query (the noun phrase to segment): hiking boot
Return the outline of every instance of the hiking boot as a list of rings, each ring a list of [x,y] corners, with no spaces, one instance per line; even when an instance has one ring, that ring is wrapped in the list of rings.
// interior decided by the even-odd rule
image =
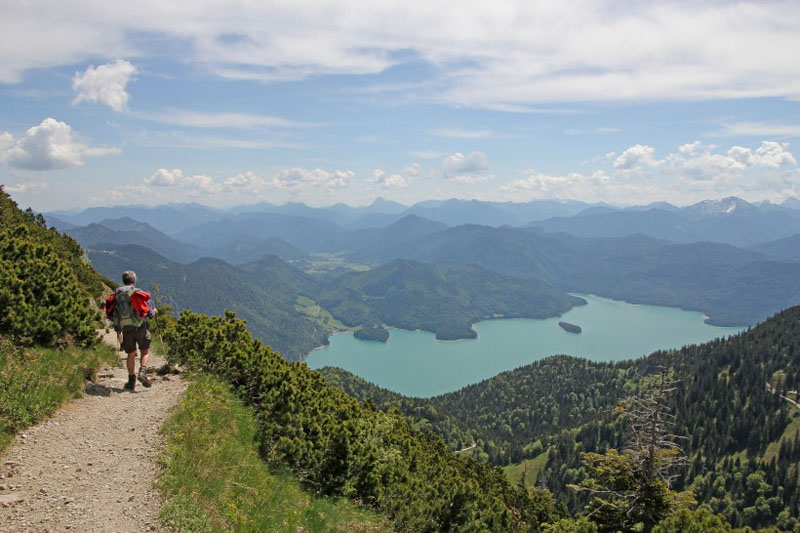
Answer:
[[[149,388],[152,384],[148,377],[146,372],[146,368],[142,367],[144,368],[140,368],[138,375],[138,379],[140,383],[144,386]]]
[[[131,382],[132,381],[129,381],[124,384],[123,389],[129,391],[133,392],[135,389],[135,381]]]

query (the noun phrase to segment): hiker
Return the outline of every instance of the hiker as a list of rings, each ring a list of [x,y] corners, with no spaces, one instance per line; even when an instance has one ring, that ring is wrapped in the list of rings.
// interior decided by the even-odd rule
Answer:
[[[122,274],[123,285],[117,288],[114,293],[106,301],[106,316],[113,321],[116,332],[122,330],[121,348],[127,353],[128,382],[124,386],[125,390],[134,391],[137,376],[135,369],[135,364],[137,345],[141,354],[138,380],[146,387],[150,387],[152,383],[147,376],[147,364],[149,359],[150,337],[147,319],[153,317],[158,311],[155,307],[151,308],[148,302],[151,298],[150,294],[135,287],[137,279],[135,272],[129,270]]]

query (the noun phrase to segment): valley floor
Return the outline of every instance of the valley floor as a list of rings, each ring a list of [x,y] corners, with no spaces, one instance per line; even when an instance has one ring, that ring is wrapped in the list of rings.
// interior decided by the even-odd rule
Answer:
[[[185,388],[184,382],[173,376],[153,377],[153,386],[148,389],[137,383],[136,393],[129,393],[122,388],[127,378],[125,368],[101,368],[96,386],[91,388],[88,395],[65,406],[52,417],[19,435],[0,461],[0,530],[19,532],[66,531],[98,532],[113,531],[122,533],[159,530],[158,517],[160,498],[154,485],[157,473],[156,459],[164,446],[160,428]],[[151,356],[150,366],[156,368],[165,362],[159,356]],[[106,342],[117,345],[112,333],[106,336]]]

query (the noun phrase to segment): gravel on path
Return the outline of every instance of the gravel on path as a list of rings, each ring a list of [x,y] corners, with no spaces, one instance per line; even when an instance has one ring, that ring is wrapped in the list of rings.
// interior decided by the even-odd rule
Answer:
[[[151,374],[152,388],[145,388],[138,381],[134,393],[122,389],[128,375],[124,367],[124,354],[120,353],[121,359],[119,368],[101,368],[96,384],[87,385],[87,395],[66,405],[51,418],[30,428],[20,435],[0,459],[0,532],[126,532],[162,531],[157,518],[160,505],[159,495],[154,486],[157,474],[156,459],[164,446],[160,428],[185,388],[185,383],[176,375],[158,376]],[[166,361],[154,353],[150,359],[149,368],[158,368]],[[103,339],[116,347],[113,333]]]

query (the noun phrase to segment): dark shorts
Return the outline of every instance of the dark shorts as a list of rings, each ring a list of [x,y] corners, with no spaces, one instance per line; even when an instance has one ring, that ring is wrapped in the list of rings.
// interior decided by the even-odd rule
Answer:
[[[136,351],[137,347],[141,350],[148,350],[151,343],[151,339],[149,331],[146,325],[143,325],[138,328],[128,327],[123,328],[122,335],[123,335],[122,344],[123,351],[126,353],[132,353]]]

